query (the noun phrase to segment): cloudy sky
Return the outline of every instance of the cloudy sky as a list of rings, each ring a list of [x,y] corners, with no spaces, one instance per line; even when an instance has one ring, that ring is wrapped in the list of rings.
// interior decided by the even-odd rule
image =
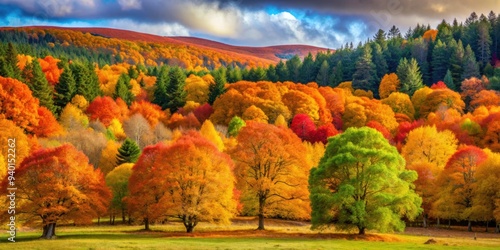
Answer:
[[[50,25],[86,27],[90,26],[119,28],[167,36],[197,36],[235,45],[264,46],[282,44],[306,44],[337,49],[343,43],[363,41],[372,36],[380,28],[387,30],[393,25],[398,26],[403,34],[417,23],[429,24],[434,28],[443,18],[450,22],[456,17],[459,22],[464,21],[472,12],[488,14],[492,9],[496,14],[500,13],[500,0],[458,0],[454,1],[442,0],[273,0],[266,1],[255,0],[0,0],[0,26]]]

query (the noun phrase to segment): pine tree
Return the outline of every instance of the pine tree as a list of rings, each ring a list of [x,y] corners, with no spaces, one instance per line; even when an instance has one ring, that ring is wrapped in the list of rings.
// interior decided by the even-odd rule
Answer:
[[[276,72],[278,76],[279,80],[279,81],[284,82],[284,81],[288,81],[289,79],[288,69],[287,69],[285,64],[281,59],[276,66]]]
[[[316,82],[321,86],[327,86],[330,81],[329,68],[330,68],[327,60],[323,60],[323,62],[322,62],[318,73],[316,77]]]
[[[467,45],[464,55],[463,64],[462,69],[463,67],[463,72],[461,78],[462,79],[467,79],[473,77],[480,77],[479,66],[477,62],[476,63],[476,58],[474,53],[472,50],[470,45]]]
[[[64,107],[69,103],[76,94],[76,83],[73,75],[71,70],[67,67],[65,67],[62,74],[60,75],[59,82],[55,87],[55,95],[54,104],[57,106],[58,112],[61,112]]]
[[[412,96],[415,91],[423,87],[422,77],[417,61],[413,58],[409,61],[405,58],[401,60],[396,73],[400,81],[401,86],[400,91],[409,95]]]
[[[167,107],[168,100],[167,89],[167,85],[168,85],[170,81],[170,77],[168,73],[168,69],[164,66],[163,67],[162,66],[157,74],[157,75],[154,93],[153,103],[158,105],[163,108],[161,109],[166,109]]]
[[[166,88],[167,92],[167,97],[168,101],[166,107],[170,109],[171,113],[176,112],[179,108],[184,106],[186,102],[187,93],[184,89],[186,77],[182,69],[178,67],[176,67],[170,70],[169,75],[170,81]]]
[[[30,64],[26,65],[23,71],[23,77],[26,83],[32,92],[33,96],[39,99],[40,105],[45,107],[53,113],[56,114],[56,108],[54,104],[53,95],[53,90],[49,84],[43,72],[39,62],[37,59],[33,59],[33,60]]]
[[[401,38],[401,33],[399,29],[400,28],[397,28],[394,24],[389,31],[387,35],[389,39],[400,38]]]
[[[73,62],[72,67],[72,72],[75,78],[77,88],[76,93],[84,97],[90,102],[94,100],[97,96],[101,96],[102,92],[100,88],[99,81],[97,74],[94,69],[92,64],[90,62],[86,65],[79,65]]]
[[[305,57],[299,70],[299,82],[305,84],[307,83],[315,80],[316,74],[314,71],[314,63],[312,54],[309,52],[307,56]]]
[[[381,50],[386,49],[387,45],[386,38],[386,34],[384,30],[380,29],[376,33],[373,38],[374,42],[378,44],[381,48]]]
[[[295,56],[290,59],[286,62],[286,67],[288,71],[289,80],[290,80],[293,82],[299,82],[300,78],[300,72],[299,72],[301,68],[301,61],[297,54]]]
[[[339,85],[343,80],[343,66],[342,61],[339,60],[333,70],[332,75],[330,78],[329,86],[331,87],[335,87]]]
[[[447,70],[446,74],[443,81],[449,89],[456,91],[457,91],[457,89],[454,83],[451,71],[449,70]]]
[[[449,67],[449,59],[448,48],[447,48],[445,43],[441,42],[441,40],[437,40],[436,46],[434,48],[432,54],[432,59],[431,63],[432,69],[432,82],[435,83],[444,79],[445,74]]]
[[[479,61],[480,65],[484,67],[490,61],[491,57],[491,46],[492,42],[490,34],[490,31],[491,27],[489,22],[485,19],[478,24],[478,29],[477,50],[478,52],[477,57]]]
[[[5,55],[5,57],[0,60],[0,75],[7,77],[13,78],[18,80],[23,81],[22,77],[22,73],[17,64],[18,64],[17,51],[13,44],[9,42],[7,48]]]
[[[362,55],[361,55],[356,64],[356,70],[353,76],[352,87],[355,89],[369,90],[373,92],[374,96],[378,96],[378,88],[376,80],[376,68],[372,61],[372,51],[369,45],[366,45],[363,49]]]
[[[384,75],[388,73],[388,66],[385,58],[382,51],[383,47],[377,43],[372,43],[373,48],[372,49],[372,60],[376,68],[376,77],[375,81],[380,83],[380,81]],[[384,44],[385,44],[385,40],[384,39]],[[383,46],[387,47],[387,45]]]
[[[272,82],[277,82],[279,79],[278,74],[277,76],[276,68],[275,66],[271,64],[268,68],[266,72],[266,79]]]
[[[216,99],[226,91],[225,87],[226,81],[226,76],[225,71],[222,67],[212,73],[214,78],[215,83],[209,86],[209,92],[208,103],[212,106]]]
[[[119,78],[117,82],[113,96],[114,99],[121,98],[126,104],[130,106],[134,100],[134,96],[131,91],[132,87],[130,83],[130,78],[127,74],[123,73],[122,73]]]
[[[139,147],[136,142],[129,138],[127,138],[118,150],[118,155],[117,153],[116,160],[117,166],[118,166],[124,163],[135,163],[138,159],[141,153],[141,151]]]

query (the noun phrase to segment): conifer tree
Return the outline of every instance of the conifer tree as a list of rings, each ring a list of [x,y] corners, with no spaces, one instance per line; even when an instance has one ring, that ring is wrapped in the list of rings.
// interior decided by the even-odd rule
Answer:
[[[58,112],[61,112],[68,102],[69,103],[76,94],[76,83],[73,75],[71,70],[67,67],[65,67],[59,79],[59,83],[55,87],[55,92],[54,104],[57,106]]]
[[[168,101],[165,108],[169,108],[172,114],[180,108],[184,106],[186,102],[187,93],[184,89],[186,77],[182,69],[178,67],[174,67],[176,68],[171,69],[169,73],[169,78],[170,80],[166,88],[167,92],[167,97]]]
[[[36,58],[30,64],[26,65],[23,71],[23,77],[26,83],[32,92],[33,96],[39,99],[40,105],[45,107],[53,113],[55,114],[56,108],[54,104],[53,95],[53,90],[50,86],[43,72],[39,62]]]
[[[450,69],[453,79],[454,84],[459,84],[462,80],[463,67],[463,63],[464,55],[465,51],[461,40],[458,41],[458,43],[453,40],[449,43],[450,55],[449,61]]]
[[[461,78],[463,79],[467,79],[473,77],[480,77],[479,66],[476,60],[475,54],[472,50],[470,45],[468,45],[465,50],[463,62],[463,72]]]
[[[329,69],[330,68],[327,60],[323,60],[319,69],[318,73],[316,77],[316,82],[321,86],[327,86],[330,80]]]
[[[139,147],[136,142],[129,138],[127,138],[118,150],[118,153],[116,157],[117,159],[117,163],[116,161],[117,166],[118,166],[124,163],[135,163],[138,159],[140,155],[141,151]]]
[[[377,82],[375,76],[376,78],[375,66],[372,61],[371,49],[369,45],[365,45],[363,49],[362,54],[358,60],[356,64],[356,70],[353,76],[352,87],[355,89],[369,90],[373,92],[375,96],[377,96],[378,90]]]
[[[122,73],[119,78],[117,82],[113,96],[114,99],[120,98],[125,101],[126,104],[130,106],[134,100],[134,96],[131,91],[132,87],[130,83],[130,78],[127,74],[123,73]]]
[[[17,51],[13,44],[9,42],[7,48],[5,55],[5,57],[0,60],[0,74],[1,76],[13,78],[18,80],[23,81],[22,77],[22,73],[18,66],[16,65],[18,64]]]
[[[432,83],[435,83],[444,79],[445,74],[449,67],[449,57],[448,50],[445,43],[441,42],[441,40],[437,40],[437,42],[433,50],[432,55],[432,59],[431,63],[432,69]]]
[[[447,70],[447,72],[445,76],[443,81],[449,89],[456,91],[457,91],[457,89],[454,83],[452,75],[450,70]]]
[[[422,76],[417,61],[413,58],[409,61],[405,58],[401,60],[396,73],[400,81],[401,86],[400,91],[409,95],[412,96],[415,91],[423,87]]]
[[[309,52],[307,56],[304,59],[300,68],[299,73],[299,82],[306,84],[307,83],[315,80],[316,75],[314,71],[314,63],[312,54]]]
[[[224,68],[220,68],[220,69],[213,71],[213,75],[215,83],[209,86],[209,90],[208,103],[212,106],[216,99],[226,91],[225,87],[226,81],[226,71]]]
[[[162,66],[157,74],[157,75],[154,93],[153,103],[159,105],[162,109],[166,109],[168,104],[167,85],[168,85],[170,81],[170,77],[168,73],[168,69],[164,66],[163,67]]]

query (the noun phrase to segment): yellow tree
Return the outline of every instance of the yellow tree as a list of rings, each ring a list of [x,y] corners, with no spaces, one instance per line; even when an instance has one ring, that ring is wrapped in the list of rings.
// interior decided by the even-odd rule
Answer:
[[[423,126],[415,129],[410,132],[407,137],[407,142],[402,149],[402,154],[406,161],[409,165],[421,163],[429,163],[434,164],[441,170],[443,169],[450,156],[454,154],[457,148],[457,140],[455,136],[451,131],[447,130],[439,132],[435,126]]]
[[[185,88],[187,95],[186,100],[189,101],[193,101],[202,104],[202,103],[206,103],[208,99],[209,88],[209,84],[202,78],[193,74],[192,74],[186,79]]]
[[[300,91],[292,90],[285,94],[284,94],[282,98],[283,102],[288,108],[291,112],[291,116],[293,117],[297,114],[306,114],[310,117],[315,121],[318,121],[320,117],[319,114],[319,107],[316,101],[310,96]]]
[[[224,151],[224,143],[219,133],[215,128],[213,124],[210,120],[206,120],[202,125],[200,129],[200,132],[202,136],[211,142],[216,146],[219,151]]]
[[[112,215],[114,224],[114,216],[115,210],[121,211],[122,219],[122,223],[125,223],[125,218],[127,210],[126,204],[123,200],[128,194],[128,181],[132,173],[133,163],[124,163],[114,169],[106,175],[105,180],[106,184],[110,189],[113,196],[110,205]]]
[[[486,152],[488,155],[488,159],[481,163],[477,170],[476,175],[477,182],[473,200],[474,207],[473,208],[473,213],[482,215],[481,221],[482,220],[487,222],[486,229],[488,231],[488,222],[492,220],[496,220],[496,230],[499,231],[498,225],[500,225],[500,187],[498,184],[498,180],[500,180],[500,154],[490,152]]]
[[[299,138],[290,129],[250,121],[242,128],[237,137],[238,145],[233,149],[231,154],[236,164],[235,173],[238,187],[242,194],[242,202],[250,214],[257,214],[259,218],[258,230],[264,230],[264,217],[271,215],[282,215],[289,218],[310,216],[310,207],[308,199],[307,180],[310,167],[307,163],[307,151]],[[248,209],[256,209],[249,212]]]
[[[4,161],[8,161],[9,157],[8,158],[9,150],[9,139],[15,139],[15,148],[16,166],[19,166],[24,158],[28,156],[30,152],[30,146],[28,143],[28,139],[23,130],[14,123],[13,121],[1,118],[0,119],[0,152],[4,159]],[[4,168],[8,165],[3,164],[0,168]]]
[[[108,140],[106,145],[104,149],[102,151],[99,161],[99,167],[103,173],[105,175],[106,175],[110,172],[117,166],[116,161],[116,157],[118,153],[118,149],[120,148],[120,144],[112,140]]]
[[[433,92],[433,90],[432,89],[428,87],[423,87],[425,88],[421,88],[416,91],[415,92],[411,98],[415,111],[415,118],[419,118],[420,117],[420,113],[419,112],[422,105],[425,104],[426,99],[429,94]]]
[[[264,123],[268,123],[268,118],[264,112],[259,108],[254,105],[252,105],[245,110],[242,115],[242,119],[246,121],[251,120],[258,122]]]
[[[391,93],[396,92],[399,90],[400,86],[400,82],[398,77],[395,73],[391,73],[383,76],[380,83],[379,90],[379,94],[381,99],[387,98]]]
[[[408,95],[404,93],[397,92],[393,92],[386,98],[382,100],[382,103],[390,106],[394,112],[394,113],[398,113],[403,114],[410,118],[410,120],[413,120],[414,118],[415,111],[412,103]]]

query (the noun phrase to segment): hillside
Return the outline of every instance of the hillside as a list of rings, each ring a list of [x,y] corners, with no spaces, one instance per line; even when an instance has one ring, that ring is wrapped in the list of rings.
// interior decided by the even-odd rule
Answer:
[[[1,28],[1,40],[16,40],[20,43],[36,44],[47,49],[51,52],[58,49],[69,51],[81,49],[90,51],[81,51],[75,54],[91,54],[87,57],[102,57],[107,56],[103,63],[113,63],[121,61],[127,62],[132,64],[141,63],[152,66],[164,63],[171,65],[179,65],[189,69],[203,68],[212,69],[217,67],[230,65],[242,67],[266,67],[270,64],[276,63],[281,59],[289,58],[296,54],[302,57],[310,53],[315,54],[320,51],[324,51],[328,49],[302,45],[289,45],[265,47],[254,47],[234,46],[204,39],[191,37],[166,37],[132,31],[107,28],[75,28],[44,26],[30,26],[32,27]]]

